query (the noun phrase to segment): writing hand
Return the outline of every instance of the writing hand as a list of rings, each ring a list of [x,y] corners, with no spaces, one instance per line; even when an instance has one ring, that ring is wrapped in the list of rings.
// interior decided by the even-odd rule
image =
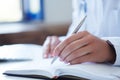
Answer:
[[[115,53],[111,48],[106,42],[106,41],[99,38],[93,35],[86,31],[81,31],[83,32],[79,32],[75,34],[73,34],[65,40],[58,45],[55,49],[53,53],[55,56],[59,56],[61,60],[71,64],[78,64],[84,62],[109,62],[109,61],[111,62],[115,60]]]

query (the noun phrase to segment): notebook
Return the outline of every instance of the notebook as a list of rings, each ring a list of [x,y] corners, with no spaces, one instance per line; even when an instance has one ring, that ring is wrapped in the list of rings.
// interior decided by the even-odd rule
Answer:
[[[8,70],[3,73],[4,75],[13,76],[21,77],[34,78],[45,79],[49,80],[54,79],[58,79],[58,80],[62,78],[62,79],[64,78],[76,80],[80,80],[82,78],[84,80],[89,80],[87,79],[96,80],[119,80],[118,77],[119,79],[120,75],[117,75],[120,74],[120,67],[115,66],[108,64],[103,64],[89,63],[85,63],[74,65],[68,65],[62,64],[58,62],[55,62],[60,65],[55,66],[57,65],[48,66],[50,67],[46,66],[46,69],[36,69],[20,70]],[[119,73],[116,74],[116,72],[117,72]]]

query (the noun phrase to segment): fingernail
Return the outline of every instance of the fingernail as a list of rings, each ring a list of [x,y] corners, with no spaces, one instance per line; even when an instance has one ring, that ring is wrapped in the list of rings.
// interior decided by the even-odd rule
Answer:
[[[52,54],[50,55],[54,57],[55,56],[53,52]]]
[[[54,55],[51,55],[51,57],[54,57]]]
[[[53,56],[52,55],[48,55],[48,58],[52,58]]]
[[[58,56],[58,53],[53,52],[52,56]]]
[[[61,61],[63,62],[63,59],[61,57],[60,60]]]
[[[70,62],[68,61],[63,61],[67,64]]]
[[[68,62],[66,61],[63,62],[66,64],[68,64]]]

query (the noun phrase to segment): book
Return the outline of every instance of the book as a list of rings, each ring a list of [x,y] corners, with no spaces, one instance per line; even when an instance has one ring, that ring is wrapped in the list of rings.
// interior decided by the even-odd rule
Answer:
[[[90,80],[88,79],[93,80],[119,80],[120,78],[120,67],[111,65],[109,64],[105,64],[89,63],[85,63],[73,65],[62,65],[58,63],[56,63],[60,65],[59,66],[57,65],[58,66],[47,67],[47,69],[39,69],[23,70],[8,70],[3,73],[4,75],[13,76],[22,77],[33,78],[44,79],[49,80],[53,79],[62,80]],[[118,72],[117,74],[115,73]],[[48,69],[49,67],[49,71]]]

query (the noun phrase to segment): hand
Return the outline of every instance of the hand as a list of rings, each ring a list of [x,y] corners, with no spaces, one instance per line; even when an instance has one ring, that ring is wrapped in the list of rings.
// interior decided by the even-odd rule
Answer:
[[[65,40],[58,45],[55,49],[53,54],[55,55],[53,56],[59,56],[61,60],[66,62],[67,63],[74,64],[78,64],[84,62],[114,62],[115,58],[115,53],[111,48],[106,42],[106,41],[103,40],[95,36],[94,36],[88,32],[86,31],[82,31],[84,32],[79,32],[75,34],[73,34]]]
[[[48,36],[45,41],[43,45],[43,57],[46,58],[52,57],[52,54],[54,49],[60,42],[59,38],[56,36]]]

